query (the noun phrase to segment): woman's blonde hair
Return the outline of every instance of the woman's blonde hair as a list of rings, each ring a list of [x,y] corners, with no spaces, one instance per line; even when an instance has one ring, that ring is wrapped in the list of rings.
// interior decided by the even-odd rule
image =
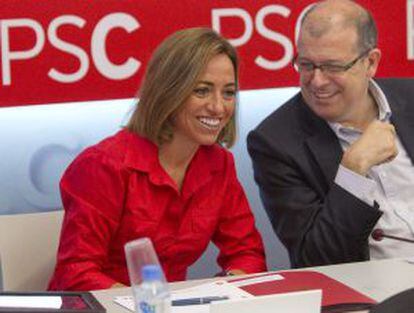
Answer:
[[[210,60],[221,53],[228,56],[234,66],[236,89],[238,89],[238,57],[235,49],[227,40],[211,29],[207,28],[191,28],[176,32],[161,43],[152,56],[147,68],[145,76],[139,95],[139,101],[129,121],[127,127],[130,131],[135,132],[149,139],[158,145],[171,140],[173,135],[171,119],[179,110],[192,93],[199,79]],[[230,120],[218,136],[217,142],[229,147],[234,145],[236,129],[234,113]]]

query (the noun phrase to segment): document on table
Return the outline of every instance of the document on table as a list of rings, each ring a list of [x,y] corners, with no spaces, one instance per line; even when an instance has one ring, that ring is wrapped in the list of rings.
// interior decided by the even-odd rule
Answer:
[[[192,298],[219,296],[227,296],[231,300],[244,299],[253,297],[252,295],[233,285],[222,280],[204,284],[184,289],[171,291],[171,300],[178,300]],[[208,313],[210,305],[206,304],[200,305],[174,306],[171,307],[171,313]],[[132,296],[118,296],[114,298],[114,302],[134,312],[134,301]]]
[[[414,257],[410,257],[406,258],[406,261],[411,264],[414,264]]]
[[[59,296],[39,296],[31,295],[27,296],[17,295],[2,295],[0,298],[0,307],[3,308],[7,307],[8,308],[18,308],[23,309],[21,308],[34,309],[57,309],[61,308],[62,304],[62,298]]]
[[[283,276],[276,274],[271,274],[273,275],[269,275],[263,276],[263,275],[244,278],[238,279],[240,278],[236,278],[229,282],[233,285],[239,287],[247,286],[253,284],[268,282],[279,280],[284,280]]]
[[[254,285],[264,283],[273,283],[277,284],[282,283],[286,279],[281,275],[273,274],[271,275],[263,275],[239,278],[235,278],[231,281],[227,281],[221,280],[196,286],[190,288],[173,291],[171,296],[171,300],[178,300],[198,298],[219,297],[227,297],[227,300],[214,301],[209,304],[196,304],[171,307],[171,313],[232,313],[236,312],[241,313],[264,313],[273,312],[275,308],[283,308],[283,312],[288,313],[319,313],[321,309],[322,290],[309,290],[296,292],[282,293],[261,296],[257,297],[242,289],[250,285]],[[132,296],[125,296],[123,297],[115,297],[114,301],[118,304],[134,312],[134,302]]]

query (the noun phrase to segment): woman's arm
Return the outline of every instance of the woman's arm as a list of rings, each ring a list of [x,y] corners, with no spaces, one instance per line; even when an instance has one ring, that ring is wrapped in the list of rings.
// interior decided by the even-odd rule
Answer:
[[[60,185],[62,199],[65,210],[65,215],[62,228],[55,272],[50,284],[49,288],[57,290],[91,290],[109,288],[118,282],[105,274],[103,270],[108,261],[108,250],[109,244],[118,226],[123,206],[124,191],[126,187],[121,172],[116,163],[112,163],[99,153],[89,150],[78,157],[65,172]]]
[[[244,192],[237,178],[232,154],[228,153],[226,165],[222,180],[225,187],[223,203],[220,215],[218,227],[213,237],[213,242],[217,245],[220,250],[218,261],[219,265],[225,270],[236,274],[260,272],[266,271],[265,253],[261,237],[255,226],[254,218]]]

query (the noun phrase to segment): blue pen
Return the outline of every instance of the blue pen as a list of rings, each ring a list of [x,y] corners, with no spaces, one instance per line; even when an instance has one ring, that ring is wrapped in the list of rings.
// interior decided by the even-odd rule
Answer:
[[[175,300],[172,301],[172,306],[178,306],[195,305],[208,304],[214,301],[227,300],[230,298],[227,296],[212,296],[208,297],[190,298]]]

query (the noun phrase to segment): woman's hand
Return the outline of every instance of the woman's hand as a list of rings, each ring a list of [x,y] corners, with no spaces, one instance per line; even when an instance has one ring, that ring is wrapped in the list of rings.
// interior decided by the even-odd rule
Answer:
[[[116,283],[114,284],[110,287],[111,289],[116,288],[120,288],[127,287],[127,286],[121,283]]]
[[[244,275],[247,273],[242,270],[238,269],[230,269],[232,270],[228,270],[227,273],[228,276],[240,275]]]

